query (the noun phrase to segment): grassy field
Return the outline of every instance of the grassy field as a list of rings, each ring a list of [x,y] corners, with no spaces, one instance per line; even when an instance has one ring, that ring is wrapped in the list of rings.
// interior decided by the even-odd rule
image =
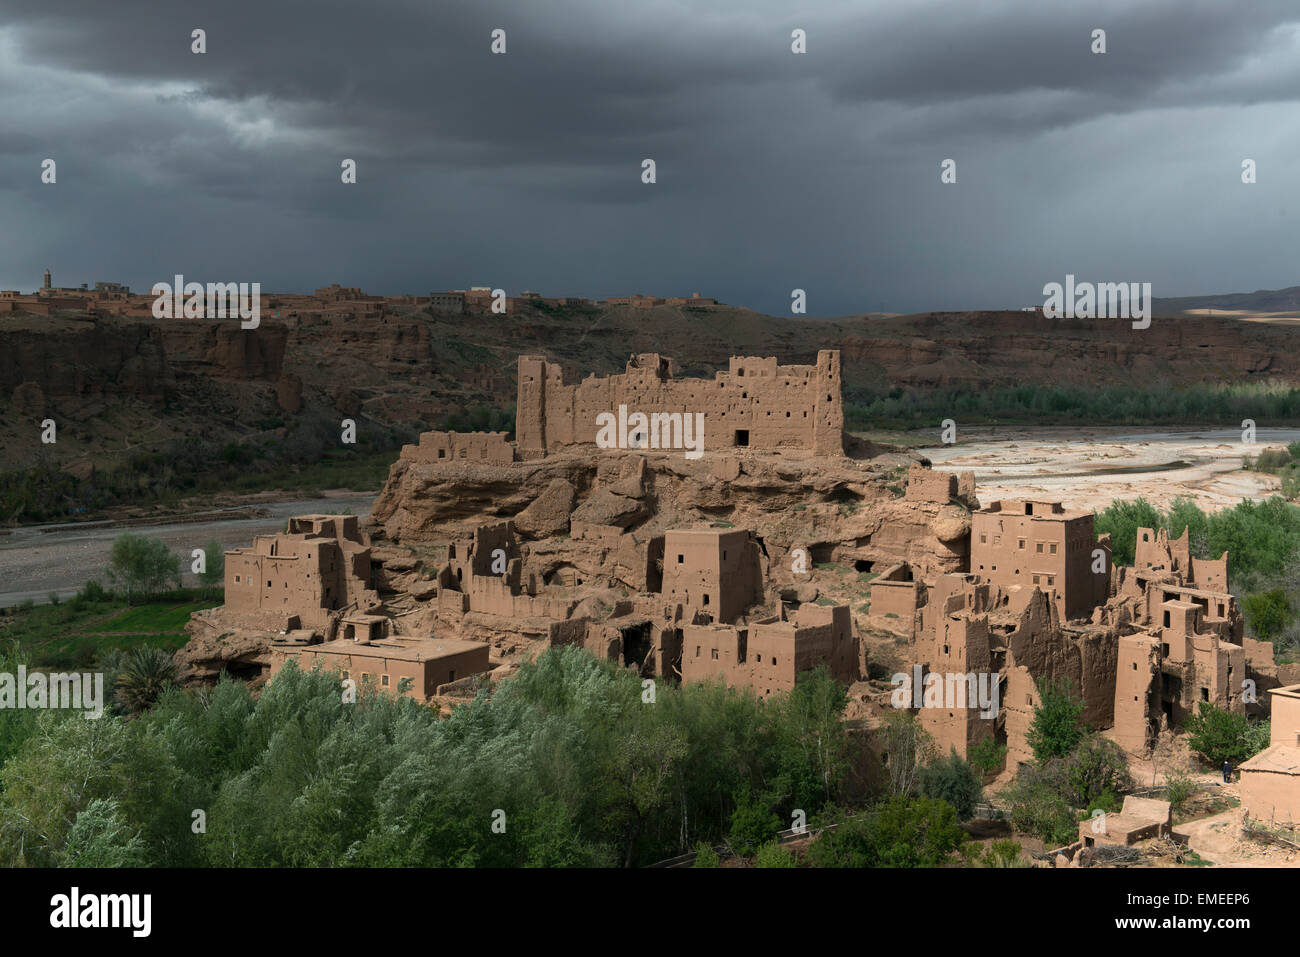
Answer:
[[[122,650],[143,645],[175,651],[188,641],[184,628],[192,613],[222,603],[218,593],[191,590],[170,594],[162,599],[146,604],[129,606],[125,600],[111,595],[99,601],[79,597],[59,604],[15,608],[0,616],[0,641],[14,640],[29,654],[33,667],[56,668],[84,668],[92,666],[101,653],[111,650]]]

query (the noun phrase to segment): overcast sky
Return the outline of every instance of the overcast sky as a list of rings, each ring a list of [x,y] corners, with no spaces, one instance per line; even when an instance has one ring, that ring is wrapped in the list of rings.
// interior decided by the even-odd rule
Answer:
[[[768,312],[788,314],[791,289],[806,288],[810,314],[1014,307],[1043,302],[1042,286],[1073,272],[1081,281],[1150,281],[1157,298],[1300,285],[1300,4],[1293,0],[1095,2],[663,0],[302,0],[4,0],[0,5],[0,288],[35,289],[48,265],[58,286],[121,280],[140,290],[180,272],[193,281],[261,281],[264,290],[305,291],[334,281],[392,295],[482,285],[554,295],[703,294]],[[339,182],[344,157],[358,161],[357,185]],[[57,160],[57,184],[41,184],[41,161]],[[207,53],[191,54],[192,29],[206,29]],[[492,29],[506,30],[507,54],[491,54]],[[957,184],[940,183],[942,161],[956,160]],[[1243,159],[1256,160],[1258,183],[1241,183]],[[657,161],[657,183],[640,182],[645,157]],[[807,31],[807,53],[791,53],[793,29]],[[1107,53],[1092,54],[1092,30],[1105,29]]]

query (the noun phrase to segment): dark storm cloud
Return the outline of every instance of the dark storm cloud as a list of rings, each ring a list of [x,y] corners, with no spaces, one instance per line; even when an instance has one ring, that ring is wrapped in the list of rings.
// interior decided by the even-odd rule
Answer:
[[[45,263],[57,263],[64,282],[120,277],[138,286],[183,269],[222,279],[256,268],[266,288],[309,288],[335,280],[400,293],[477,283],[585,294],[702,292],[770,311],[784,310],[792,287],[807,288],[814,313],[1023,305],[1059,273],[1092,268],[1154,279],[1160,295],[1291,284],[1285,211],[1296,190],[1297,11],[1291,2],[999,3],[718,3],[321,2],[191,3],[8,0],[0,11],[0,198],[19,227],[0,239],[0,286],[31,288]],[[1261,162],[1260,184],[1243,188],[1237,173],[1244,155]],[[59,185],[42,188],[37,179],[42,157],[59,158]],[[939,185],[939,161],[958,159],[958,186]],[[341,158],[359,161],[358,186],[338,183]],[[508,55],[489,55],[492,28],[508,30]],[[808,54],[790,54],[790,30],[808,30]],[[658,162],[659,183],[640,184],[640,160]],[[1107,55],[1088,52],[1093,28],[1107,30]],[[189,52],[194,27],[207,30],[208,54]],[[1214,231],[1190,232],[1201,213],[1214,214]],[[1129,211],[1141,209],[1140,222],[1116,229]]]

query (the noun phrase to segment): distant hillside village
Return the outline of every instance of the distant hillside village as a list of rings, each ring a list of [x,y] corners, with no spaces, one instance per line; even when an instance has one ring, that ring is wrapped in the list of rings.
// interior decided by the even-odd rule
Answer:
[[[503,312],[509,316],[526,307],[605,307],[624,306],[632,308],[675,307],[709,308],[721,305],[716,299],[695,293],[689,296],[659,297],[639,294],[592,299],[580,297],[544,297],[534,291],[523,291],[517,296],[495,296],[492,287],[474,285],[466,289],[431,293],[426,296],[385,296],[365,294],[361,289],[334,284],[306,294],[264,292],[263,308],[282,318],[291,319],[302,313],[322,314],[325,319],[379,319],[390,306],[414,306],[450,314]],[[115,282],[95,282],[93,286],[54,287],[50,270],[45,271],[42,287],[29,295],[16,290],[0,290],[0,313],[47,315],[64,312],[134,318],[153,318],[154,294],[132,292],[128,286]],[[494,301],[501,302],[494,311]]]

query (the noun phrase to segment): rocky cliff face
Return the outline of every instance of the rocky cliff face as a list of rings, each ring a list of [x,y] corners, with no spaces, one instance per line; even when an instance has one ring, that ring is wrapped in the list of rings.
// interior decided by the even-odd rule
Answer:
[[[4,329],[5,348],[0,351],[0,396],[9,397],[23,385],[33,387],[49,400],[128,395],[153,404],[160,403],[176,389],[175,366],[169,362],[163,342],[157,332],[139,324],[109,325],[80,321],[53,319]]]
[[[398,459],[371,512],[376,537],[405,546],[421,546],[470,535],[476,525],[512,519],[525,536],[543,540],[589,524],[634,533],[641,541],[672,528],[715,522],[752,530],[762,539],[777,583],[794,581],[786,560],[794,548],[807,549],[809,563],[860,562],[862,570],[906,559],[928,575],[959,569],[965,558],[963,547],[970,522],[962,523],[963,506],[904,500],[905,472],[917,456],[884,450],[869,459],[790,457],[752,453],[688,460],[680,453],[599,451],[595,449],[502,466],[471,464],[429,465]]]
[[[380,316],[346,319],[264,313],[258,330],[241,330],[237,321],[1,317],[6,349],[0,352],[0,402],[17,414],[0,417],[0,439],[10,451],[11,468],[28,468],[42,455],[62,468],[83,467],[92,456],[104,467],[125,448],[165,452],[168,440],[199,436],[222,445],[276,438],[317,422],[336,427],[343,416],[366,421],[371,436],[436,428],[443,416],[483,405],[506,407],[513,403],[516,360],[520,353],[544,353],[576,375],[620,372],[630,353],[658,351],[678,358],[681,375],[709,376],[735,355],[774,355],[784,362],[812,362],[819,348],[840,348],[845,388],[878,391],[886,387],[979,389],[1016,384],[1139,385],[1158,390],[1184,384],[1300,379],[1300,351],[1293,349],[1293,329],[1214,316],[1154,318],[1149,329],[1136,330],[1125,320],[1049,320],[1035,313],[1001,312],[795,320],[728,308],[696,314],[669,308],[634,310],[619,307],[562,312],[525,311],[509,317],[435,315],[411,306],[394,306]],[[40,445],[30,423],[51,414],[79,444]]]

